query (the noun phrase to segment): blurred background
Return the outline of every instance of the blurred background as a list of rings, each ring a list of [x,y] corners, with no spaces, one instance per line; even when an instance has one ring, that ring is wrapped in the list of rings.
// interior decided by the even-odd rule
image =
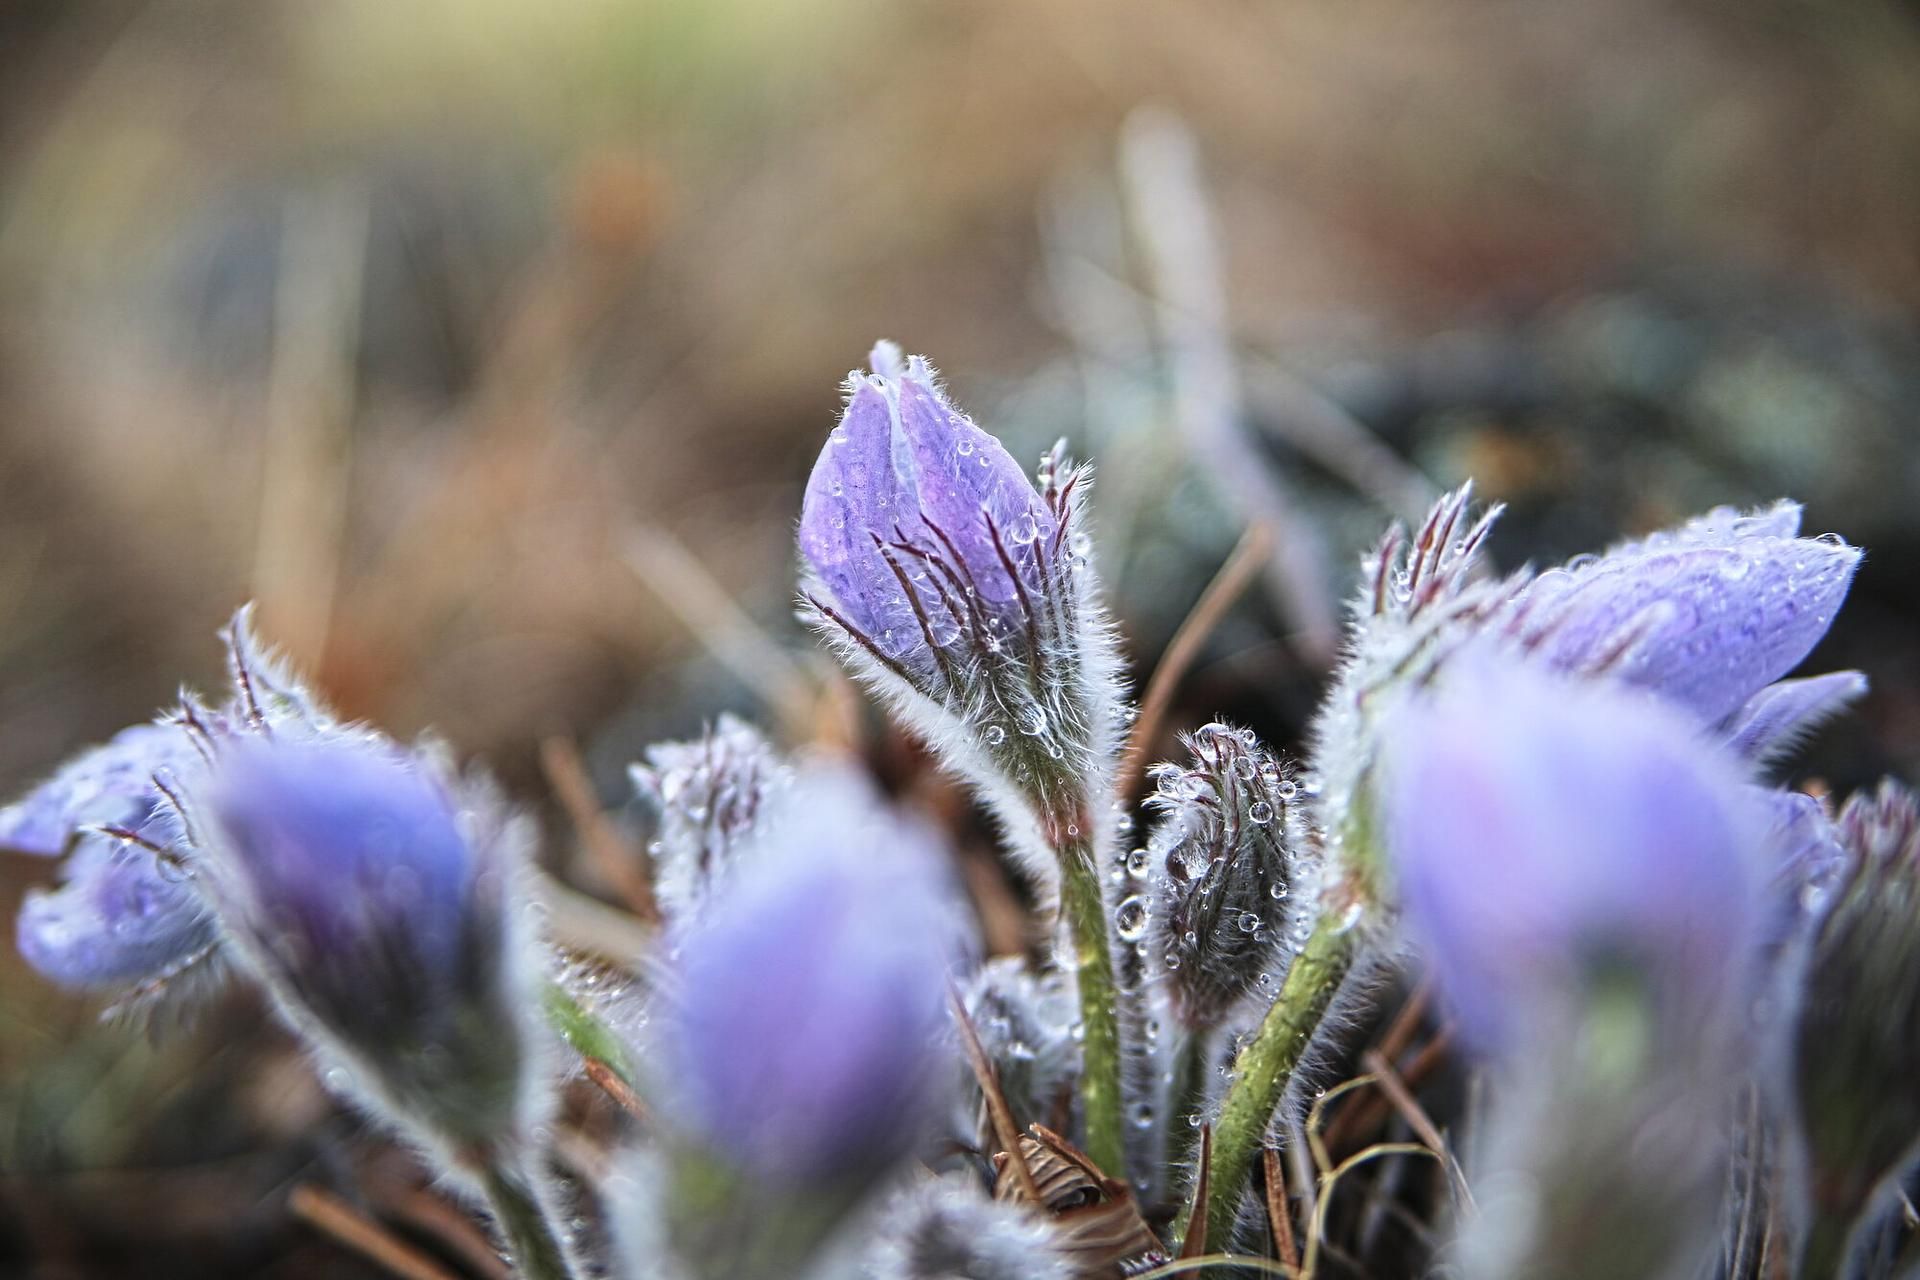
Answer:
[[[1459,0],[1308,4],[1143,0],[411,0],[0,0],[0,792],[11,797],[69,753],[168,703],[179,683],[218,687],[216,629],[243,599],[341,709],[406,735],[433,726],[548,819],[550,870],[591,897],[619,901],[618,874],[579,837],[587,796],[643,840],[623,772],[642,746],[737,710],[785,737],[854,740],[980,852],[976,896],[1003,903],[980,826],[838,686],[791,617],[791,531],[806,473],[838,409],[838,382],[883,335],[933,357],[962,405],[1029,459],[1061,435],[1099,463],[1098,549],[1137,669],[1153,662],[1250,522],[1276,533],[1268,570],[1207,639],[1160,737],[1222,714],[1295,745],[1313,707],[1357,556],[1385,524],[1467,477],[1512,509],[1494,544],[1501,566],[1563,557],[1718,503],[1801,498],[1810,523],[1870,549],[1855,595],[1813,666],[1866,668],[1875,693],[1806,755],[1805,777],[1840,790],[1920,763],[1920,360],[1920,7],[1894,0]],[[489,1275],[490,1256],[397,1154],[332,1105],[245,994],[158,1038],[111,1024],[0,954],[0,1275],[383,1275],[293,1210],[291,1187],[325,1186],[461,1275]],[[0,911],[52,874],[47,861],[0,854]]]

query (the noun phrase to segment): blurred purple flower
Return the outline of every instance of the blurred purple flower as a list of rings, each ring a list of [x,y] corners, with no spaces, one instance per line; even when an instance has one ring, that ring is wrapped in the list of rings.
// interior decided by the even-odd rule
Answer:
[[[936,386],[934,372],[922,356],[903,361],[898,347],[882,342],[871,354],[872,375],[849,374],[847,406],[807,484],[798,537],[821,612],[893,664],[924,680],[937,675],[944,649],[964,639],[974,646],[1018,644],[1038,621],[1038,604],[1049,592],[1053,562],[1059,557],[1063,521],[997,439],[961,415]]]
[[[1832,534],[1813,539],[1797,537],[1801,508],[1786,501],[1751,515],[1720,507],[1671,530],[1616,547],[1599,557],[1583,557],[1524,583],[1496,626],[1557,671],[1619,677],[1691,710],[1711,724],[1736,716],[1750,737],[1762,726],[1738,715],[1745,703],[1799,664],[1824,635],[1848,590],[1861,553]],[[1830,684],[1799,692],[1807,703],[1775,702],[1762,710],[1775,717],[1795,712],[1798,725],[1846,700],[1843,685]]]
[[[198,876],[231,942],[297,1027],[359,1068],[361,1088],[404,1118],[421,1118],[433,1135],[461,1144],[498,1139],[518,1127],[528,1052],[519,1024],[526,1001],[509,893],[518,829],[486,794],[462,787],[435,762],[378,737],[340,733],[310,740],[247,736],[223,744],[204,788],[189,805],[188,820],[202,828]]]
[[[1434,698],[1410,704],[1392,725],[1383,817],[1407,915],[1471,1037],[1489,1048],[1510,1040],[1525,1011],[1560,992],[1578,992],[1597,975],[1626,969],[1688,1026],[1709,1015],[1745,981],[1764,927],[1766,813],[1735,760],[1715,748],[1687,718],[1629,691],[1469,659],[1444,678]]]
[[[721,888],[702,917],[679,937],[672,961],[680,986],[666,1025],[663,1064],[686,1136],[742,1172],[788,1187],[817,1180],[843,1188],[883,1170],[919,1141],[948,1074],[939,1044],[948,964],[956,958],[957,925],[941,881],[941,862],[930,832],[881,811],[863,784],[848,775],[818,772],[801,778],[768,835]]]

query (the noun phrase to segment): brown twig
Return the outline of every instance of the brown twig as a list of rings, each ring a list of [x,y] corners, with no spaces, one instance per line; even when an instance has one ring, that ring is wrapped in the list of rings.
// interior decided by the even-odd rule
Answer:
[[[1174,634],[1147,685],[1124,755],[1116,784],[1116,794],[1130,799],[1144,768],[1145,760],[1180,682],[1197,657],[1202,646],[1258,572],[1273,548],[1271,529],[1262,522],[1249,527]]]
[[[454,1276],[423,1253],[404,1242],[333,1194],[311,1184],[301,1184],[293,1188],[289,1198],[289,1208],[293,1214],[340,1244],[404,1280],[458,1280]]]
[[[636,1093],[609,1064],[597,1058],[587,1057],[583,1059],[584,1074],[628,1114],[638,1121],[645,1122],[648,1117],[647,1109]]]
[[[997,1080],[997,1073],[980,1042],[957,989],[950,987],[949,996],[956,1024],[960,1028],[963,1049],[985,1099],[996,1138],[1012,1165],[1022,1191],[1031,1205],[1045,1207],[1019,1141],[1020,1130]]]
[[[420,1187],[390,1203],[390,1209],[395,1217],[432,1236],[458,1255],[465,1264],[487,1280],[514,1280],[512,1272],[502,1260],[497,1248],[468,1214],[426,1188]]]
[[[660,912],[639,854],[601,808],[579,751],[569,738],[557,735],[545,738],[539,746],[543,772],[589,855],[625,905],[637,916],[651,924],[660,923]]]
[[[1295,1239],[1284,1168],[1279,1152],[1273,1148],[1263,1148],[1262,1157],[1266,1188],[1266,1204],[1276,1249],[1281,1261],[1291,1266],[1297,1266],[1299,1261],[1298,1245]]]

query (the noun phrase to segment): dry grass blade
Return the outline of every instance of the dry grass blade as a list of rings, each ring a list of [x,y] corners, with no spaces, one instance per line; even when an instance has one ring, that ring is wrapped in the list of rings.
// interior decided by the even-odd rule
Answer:
[[[1428,1145],[1442,1162],[1462,1210],[1469,1216],[1477,1210],[1464,1174],[1445,1139],[1393,1066],[1377,1048],[1363,1054],[1362,1062],[1375,1077],[1375,1083],[1412,1130]]]
[[[1276,1251],[1285,1263],[1297,1265],[1300,1252],[1295,1237],[1283,1162],[1278,1151],[1272,1148],[1264,1148],[1262,1157],[1268,1216]]]
[[[626,564],[684,624],[692,636],[772,709],[794,736],[804,733],[814,716],[815,683],[789,653],[760,627],[691,550],[663,529],[641,525],[629,533],[623,555]]]
[[[1270,528],[1264,524],[1250,525],[1173,636],[1146,687],[1138,715],[1127,743],[1116,784],[1116,794],[1130,799],[1144,769],[1145,760],[1179,684],[1207,640],[1234,602],[1242,595],[1271,553],[1273,540]]]
[[[640,854],[608,818],[600,806],[581,756],[570,738],[553,735],[540,742],[540,755],[543,772],[589,855],[632,913],[649,924],[660,924],[661,917]]]
[[[289,1208],[294,1215],[349,1249],[404,1280],[458,1280],[455,1276],[423,1253],[402,1241],[383,1227],[362,1215],[338,1197],[309,1183],[293,1187],[289,1197]]]
[[[387,1206],[394,1217],[433,1237],[458,1256],[476,1274],[487,1280],[514,1280],[513,1273],[502,1259],[498,1250],[472,1218],[459,1208],[425,1188],[416,1188]]]
[[[980,1041],[957,990],[950,987],[949,998],[956,1023],[960,1030],[963,1048],[986,1102],[996,1138],[1028,1203],[1039,1206],[1044,1203],[1021,1145],[1019,1128],[997,1080],[997,1074]]]
[[[1319,1255],[1323,1250],[1327,1218],[1333,1190],[1338,1181],[1354,1169],[1373,1160],[1396,1155],[1414,1155],[1439,1159],[1439,1154],[1422,1144],[1406,1143],[1380,1143],[1369,1147],[1347,1158],[1324,1174],[1321,1180],[1320,1194],[1300,1273],[1307,1280],[1315,1276]]]
[[[1231,1268],[1287,1277],[1297,1280],[1301,1274],[1296,1267],[1255,1256],[1220,1253],[1175,1260],[1139,1273],[1131,1280],[1158,1280],[1162,1277],[1198,1273],[1213,1268]]]

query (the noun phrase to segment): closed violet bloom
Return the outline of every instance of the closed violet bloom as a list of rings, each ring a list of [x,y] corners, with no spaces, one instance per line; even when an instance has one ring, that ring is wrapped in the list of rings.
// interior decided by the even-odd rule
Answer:
[[[1411,704],[1393,723],[1384,803],[1388,844],[1407,920],[1473,1041],[1488,1049],[1511,1043],[1529,1009],[1577,995],[1591,981],[1625,973],[1699,1036],[1702,1015],[1722,1007],[1744,989],[1764,931],[1769,810],[1736,758],[1718,748],[1685,716],[1630,690],[1574,681],[1473,656],[1444,676],[1435,696]]]
[[[1393,722],[1384,818],[1408,926],[1470,1045],[1495,1058],[1503,1085],[1475,1186],[1481,1211],[1462,1227],[1456,1272],[1469,1280],[1600,1280],[1692,1277],[1716,1243],[1726,1144],[1719,1122],[1738,1082],[1745,1011],[1757,984],[1766,924],[1768,806],[1735,757],[1710,741],[1690,718],[1634,689],[1576,681],[1464,654],[1431,697],[1412,704]]]
[[[1013,825],[1057,827],[1087,819],[1084,780],[1107,766],[1118,738],[1117,658],[1096,593],[1080,501],[1088,484],[1085,470],[1068,467],[1058,447],[1043,460],[1038,490],[997,439],[960,414],[939,390],[928,362],[883,342],[872,352],[873,373],[849,375],[847,408],[809,478],[798,534],[807,607],[843,656],[964,775],[983,785]],[[1060,833],[1049,829],[1044,843],[1057,846]]]
[[[850,775],[816,771],[802,776],[763,845],[750,851],[710,908],[678,941],[670,964],[677,984],[665,1044],[675,1111],[691,1139],[724,1163],[757,1180],[787,1186],[864,1180],[894,1163],[922,1137],[946,1076],[941,1047],[948,968],[957,958],[957,923],[942,878],[942,862],[931,832],[891,815]]]
[[[224,744],[186,816],[200,834],[199,880],[232,944],[293,1024],[353,1077],[350,1089],[462,1167],[470,1150],[516,1143],[536,1116],[538,1063],[526,1011],[536,1004],[520,911],[509,903],[530,833],[477,784],[456,778],[442,762],[376,737],[339,735],[316,739],[244,738]]]
[[[961,959],[961,932],[939,847],[930,831],[887,811],[857,775],[820,765],[803,771],[702,911],[667,938],[660,960],[662,1001],[653,1019],[652,1094],[669,1126],[667,1154],[641,1177],[625,1236],[656,1255],[672,1256],[685,1274],[714,1278],[801,1276],[840,1223],[928,1137],[952,1096],[951,1047],[945,1038],[949,968]]]
[[[1074,971],[1084,1033],[1082,1090],[1085,1150],[1102,1169],[1124,1169],[1122,1059],[1110,926],[1118,901],[1100,867],[1113,851],[1121,803],[1112,791],[1123,739],[1126,699],[1113,632],[1101,602],[1083,506],[1090,472],[1068,464],[1062,441],[1041,460],[1036,487],[996,438],[966,419],[940,391],[929,363],[883,341],[871,352],[872,373],[849,375],[846,407],[810,475],[798,530],[804,610],[852,672],[992,808],[1022,869],[1063,916],[1062,962]]]

